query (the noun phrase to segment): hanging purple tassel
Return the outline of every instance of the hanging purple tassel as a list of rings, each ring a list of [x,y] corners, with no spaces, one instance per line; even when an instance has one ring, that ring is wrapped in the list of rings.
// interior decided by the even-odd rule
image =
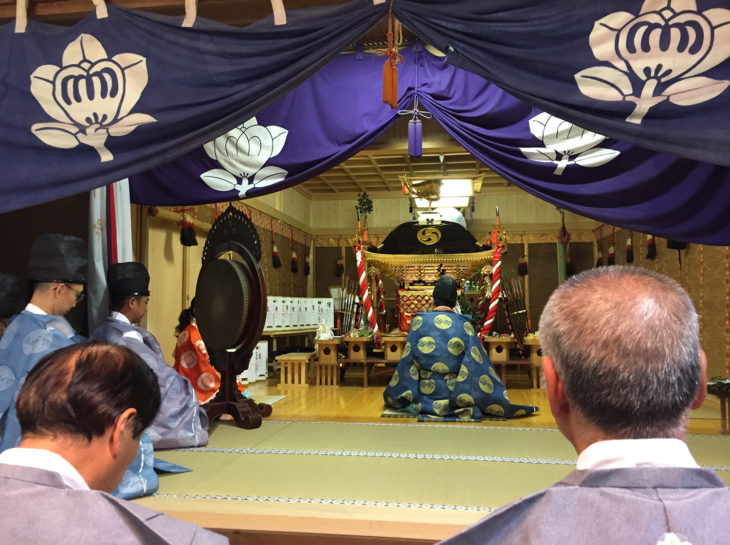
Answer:
[[[422,124],[420,120],[415,117],[408,122],[408,155],[411,157],[422,157]]]

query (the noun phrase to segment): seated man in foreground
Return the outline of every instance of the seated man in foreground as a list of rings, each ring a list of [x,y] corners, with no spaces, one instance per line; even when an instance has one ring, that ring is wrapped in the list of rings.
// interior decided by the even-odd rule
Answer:
[[[196,393],[188,379],[180,375],[165,361],[158,341],[150,332],[133,324],[138,323],[146,313],[149,296],[149,275],[145,266],[137,261],[110,265],[106,275],[110,298],[111,315],[91,333],[91,339],[104,341],[126,347],[138,354],[157,374],[162,397],[161,406],[152,424],[146,431],[156,449],[199,446],[206,445],[208,441],[208,419],[206,413],[199,405]]]
[[[501,509],[444,543],[451,545],[476,543],[506,545],[531,543],[560,544],[596,543],[623,545],[717,544],[729,542],[730,491],[714,472],[699,467],[684,442],[690,409],[699,407],[705,398],[706,358],[699,345],[699,319],[687,293],[674,280],[638,267],[613,266],[594,268],[566,281],[551,296],[540,319],[540,340],[548,398],[557,426],[578,452],[577,469],[554,486]]]
[[[534,413],[539,408],[532,406],[513,405],[509,402],[506,390],[482,346],[470,321],[470,316],[458,314],[454,310],[457,298],[457,288],[454,278],[443,276],[437,281],[433,292],[434,308],[432,312],[418,314],[413,320],[403,352],[390,383],[384,391],[384,400],[388,406],[408,412],[421,415],[421,419],[480,421],[484,415],[509,418],[523,416]]]
[[[2,525],[2,542],[43,544],[72,543],[77,545],[106,543],[125,544],[223,544],[229,541],[224,537],[109,495],[136,454],[142,432],[152,421],[160,405],[160,394],[156,376],[140,357],[124,347],[93,343],[70,346],[45,356],[32,369],[20,391],[16,406],[22,432],[21,444],[0,454],[0,509],[5,514]]]
[[[21,435],[14,404],[17,394],[27,374],[41,357],[57,349],[71,345],[82,340],[64,316],[83,299],[87,268],[87,249],[84,241],[75,236],[53,233],[46,233],[36,238],[31,247],[27,273],[31,286],[31,299],[23,311],[13,317],[4,332],[0,344],[0,451],[17,446]]]

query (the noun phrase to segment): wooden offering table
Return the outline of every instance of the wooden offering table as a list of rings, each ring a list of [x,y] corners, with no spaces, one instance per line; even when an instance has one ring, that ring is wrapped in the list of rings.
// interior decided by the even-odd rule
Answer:
[[[317,361],[312,364],[315,371],[315,384],[319,386],[339,386],[339,367],[338,348],[340,341],[339,337],[325,340],[319,339],[314,340],[317,346]]]
[[[280,377],[280,383],[277,389],[282,389],[292,387],[308,387],[307,372],[307,366],[314,354],[313,352],[294,352],[280,355],[275,358],[280,365],[281,370]]]
[[[342,340],[344,341],[347,347],[348,353],[347,359],[353,361],[364,361],[367,357],[367,345],[372,339],[369,337],[355,337],[345,336]]]
[[[381,339],[383,343],[384,357],[385,361],[390,362],[399,362],[407,339],[407,335],[382,335]]]
[[[535,335],[525,339],[525,345],[530,346],[530,359],[510,359],[510,348],[516,346],[512,337],[503,336],[497,337],[493,336],[489,336],[484,339],[488,345],[488,354],[491,361],[499,370],[501,379],[504,385],[507,386],[507,366],[526,366],[533,388],[540,388],[540,382],[539,377],[542,364],[542,355],[539,345],[539,340]]]

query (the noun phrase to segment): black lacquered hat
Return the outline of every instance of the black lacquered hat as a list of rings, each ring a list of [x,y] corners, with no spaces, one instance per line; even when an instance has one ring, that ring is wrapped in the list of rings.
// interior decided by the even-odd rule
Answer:
[[[445,305],[453,308],[455,306],[457,298],[457,285],[454,279],[448,275],[444,275],[439,278],[434,287],[433,296],[435,306]]]
[[[115,296],[150,295],[149,288],[150,277],[146,268],[142,263],[136,262],[124,262],[110,265],[107,272],[107,283],[110,293]]]
[[[46,233],[36,238],[32,244],[28,266],[28,279],[39,282],[64,282],[85,284],[87,268],[87,250],[86,243],[81,239],[75,236],[55,233]]]

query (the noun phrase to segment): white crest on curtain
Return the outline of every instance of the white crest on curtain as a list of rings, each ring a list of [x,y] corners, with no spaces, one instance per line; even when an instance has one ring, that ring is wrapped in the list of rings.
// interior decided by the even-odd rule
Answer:
[[[730,84],[728,80],[717,80],[699,75],[721,63],[730,56],[730,9],[716,8],[698,12],[695,0],[645,0],[638,15],[626,12],[614,12],[596,21],[589,38],[589,43],[595,57],[612,65],[593,66],[577,72],[574,76],[581,93],[593,99],[605,101],[627,101],[636,105],[625,121],[640,124],[650,108],[666,100],[675,105],[686,106],[698,104],[714,98],[723,92]]]
[[[201,178],[208,186],[217,191],[226,191],[237,190],[240,197],[244,197],[249,189],[256,187],[265,187],[283,181],[289,172],[276,166],[264,166],[267,161],[281,152],[288,136],[288,130],[274,125],[264,126],[258,124],[255,116],[241,125],[205,144],[204,148],[209,157],[217,161],[223,168],[210,170],[201,174]]]
[[[113,160],[113,155],[105,146],[107,137],[127,135],[140,125],[157,121],[147,113],[129,113],[139,99],[148,81],[146,58],[132,53],[119,54],[110,58],[97,38],[88,34],[82,34],[68,45],[62,54],[62,66],[41,65],[30,76],[30,91],[46,113],[57,121],[33,124],[30,131],[48,146],[65,149],[74,148],[80,143],[93,147],[98,153],[102,162]]]
[[[584,129],[550,114],[544,112],[529,120],[530,132],[537,138],[542,141],[545,147],[532,147],[520,148],[524,156],[532,161],[553,163],[557,165],[553,173],[560,176],[568,165],[578,165],[584,167],[596,167],[606,164],[621,153],[617,150],[595,147],[605,140],[605,136]]]

